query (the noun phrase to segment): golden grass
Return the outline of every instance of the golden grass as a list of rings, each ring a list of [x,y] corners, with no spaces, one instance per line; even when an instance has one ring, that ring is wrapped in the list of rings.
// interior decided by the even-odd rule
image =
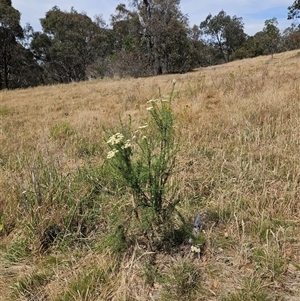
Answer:
[[[0,300],[32,300],[33,295],[43,300],[83,300],[171,300],[177,294],[181,300],[300,300],[300,238],[299,234],[300,208],[300,59],[299,50],[274,55],[273,59],[267,56],[233,62],[225,65],[202,68],[189,73],[137,79],[109,79],[70,84],[0,92],[0,188],[5,231],[0,232]],[[189,246],[185,245],[173,254],[158,254],[155,262],[156,272],[145,269],[145,265],[152,257],[141,246],[135,245],[132,250],[119,258],[99,248],[67,248],[63,251],[54,251],[46,254],[40,253],[36,238],[28,239],[28,233],[21,228],[27,224],[17,212],[21,202],[21,196],[16,191],[29,185],[30,177],[35,169],[34,162],[42,154],[46,160],[57,160],[63,174],[72,174],[80,167],[100,165],[103,161],[103,127],[117,126],[119,118],[126,120],[130,114],[134,123],[140,124],[146,115],[147,100],[158,97],[160,88],[162,96],[168,96],[175,78],[176,82],[173,106],[177,116],[177,127],[185,141],[178,159],[180,169],[173,181],[177,182],[185,196],[180,205],[181,212],[191,223],[199,211],[205,220],[205,246],[200,259],[192,254]],[[16,262],[6,261],[7,254],[18,248],[13,243],[21,238],[30,242],[28,254],[18,257],[14,251]],[[33,275],[40,275],[40,282],[31,281],[31,295],[20,288],[20,283],[35,279]],[[184,291],[179,275],[186,275],[193,285],[190,294]],[[77,285],[86,285],[88,289],[85,296],[73,289]],[[48,219],[54,220],[56,212],[65,209],[58,207],[54,213],[49,212]],[[47,217],[47,208],[39,208],[37,213]],[[92,238],[101,245],[101,236],[96,232]],[[80,195],[88,191],[88,187],[81,187]],[[88,279],[88,284],[81,284],[81,279]],[[153,276],[151,285],[145,281]],[[167,280],[159,281],[157,274]]]

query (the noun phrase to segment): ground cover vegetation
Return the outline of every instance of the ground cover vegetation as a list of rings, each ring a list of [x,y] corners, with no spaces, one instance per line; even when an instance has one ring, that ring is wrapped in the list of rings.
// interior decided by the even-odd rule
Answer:
[[[1,91],[0,122],[0,301],[17,300],[209,300],[222,301],[247,300],[268,301],[274,300],[295,301],[300,299],[300,248],[299,223],[300,163],[299,159],[300,137],[300,97],[299,76],[300,51],[293,51],[231,62],[222,65],[200,68],[188,73],[141,78],[107,78],[75,83]]]
[[[136,77],[176,73],[184,73],[190,71],[194,68],[221,64],[234,60],[272,54],[300,48],[300,30],[299,25],[296,21],[299,15],[299,1],[295,1],[287,10],[287,18],[296,20],[291,26],[280,32],[276,17],[266,20],[263,29],[252,36],[245,35],[243,18],[236,16],[231,16],[222,10],[215,16],[209,14],[205,20],[199,20],[199,24],[190,25],[188,17],[180,10],[180,0],[172,0],[164,1],[158,0],[144,1],[132,0],[125,4],[118,4],[107,23],[101,16],[101,10],[93,19],[73,8],[68,11],[61,11],[59,7],[55,6],[44,14],[40,19],[42,30],[36,32],[28,22],[24,29],[20,25],[20,12],[14,8],[11,0],[0,0],[0,89],[24,88],[33,86],[84,81],[88,79],[119,76],[124,77],[129,76]]]

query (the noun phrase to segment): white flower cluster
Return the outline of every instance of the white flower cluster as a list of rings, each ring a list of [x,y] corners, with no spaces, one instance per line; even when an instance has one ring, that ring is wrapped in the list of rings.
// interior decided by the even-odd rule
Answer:
[[[129,139],[127,140],[126,141],[122,147],[122,149],[130,148],[131,147],[131,143]]]
[[[107,144],[114,145],[115,145],[119,144],[119,148],[121,145],[121,149],[126,149],[131,147],[131,143],[129,139],[124,142],[122,142],[124,135],[120,133],[116,133],[108,139]],[[107,159],[110,159],[114,157],[119,151],[119,150],[115,148],[110,151],[109,151],[107,155]]]
[[[114,145],[115,145],[121,142],[124,137],[124,135],[120,133],[117,133],[115,134],[108,139],[107,144]]]
[[[109,151],[107,155],[107,159],[109,159],[113,158],[118,151],[119,150],[114,149],[110,151]]]
[[[199,254],[201,251],[200,247],[196,247],[192,245],[191,247],[191,251]]]
[[[107,153],[107,159],[110,159],[114,157],[119,151],[133,147],[131,141],[136,138],[135,134],[130,141],[130,139],[125,140],[127,141],[122,140],[124,139],[124,135],[120,133],[117,133],[113,135],[107,140],[107,144],[109,144],[112,146],[116,145],[118,147],[114,148]],[[137,130],[133,133],[136,134],[142,129],[144,129],[148,127],[148,123],[144,123],[143,125],[139,126]],[[143,136],[142,139],[147,139],[146,136]]]

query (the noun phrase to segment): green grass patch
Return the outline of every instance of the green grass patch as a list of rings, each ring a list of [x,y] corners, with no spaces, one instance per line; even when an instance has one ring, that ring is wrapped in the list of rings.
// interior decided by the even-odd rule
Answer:
[[[4,108],[0,108],[0,116],[10,116],[14,114],[14,110],[13,109],[2,107]]]
[[[56,140],[61,139],[65,139],[75,134],[75,130],[74,130],[69,122],[65,121],[55,124],[51,129],[50,132],[50,136],[54,139]]]

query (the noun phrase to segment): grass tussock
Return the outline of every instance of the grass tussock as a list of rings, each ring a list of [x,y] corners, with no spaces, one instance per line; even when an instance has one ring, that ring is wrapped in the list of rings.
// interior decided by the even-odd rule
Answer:
[[[300,97],[299,50],[275,55],[273,59],[265,56],[197,70],[189,74],[135,79],[113,79],[1,92],[0,117],[0,299],[4,301],[15,300],[198,300],[243,301],[300,300],[300,254],[299,250],[300,192]],[[138,144],[134,150],[140,149],[139,158],[127,153],[122,144],[117,145],[126,160],[114,165],[107,164],[107,128],[113,135],[130,119],[132,129],[143,127],[149,118],[148,101],[152,99],[169,99],[171,90],[174,122],[170,128],[180,140],[176,147],[176,160],[172,161],[173,152],[165,153],[158,139],[151,144]],[[199,213],[201,217],[200,233],[193,233],[193,221]],[[128,162],[133,166],[132,173],[118,173],[118,169]],[[167,175],[160,171],[162,167],[171,170]],[[151,184],[158,178],[157,187]],[[169,138],[171,150],[174,143]]]

